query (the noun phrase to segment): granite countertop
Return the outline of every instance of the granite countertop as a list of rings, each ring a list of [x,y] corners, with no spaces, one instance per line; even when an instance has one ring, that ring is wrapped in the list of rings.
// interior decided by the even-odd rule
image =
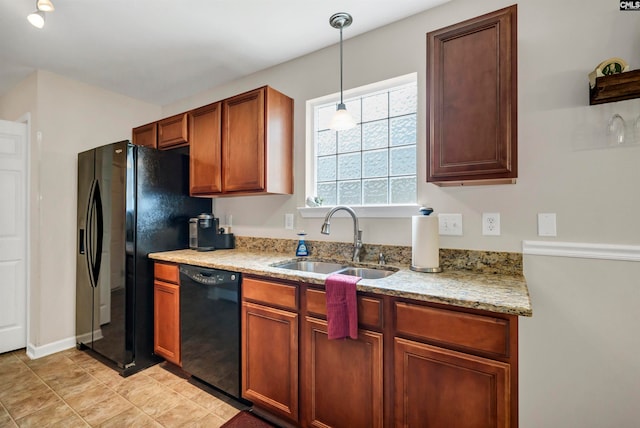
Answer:
[[[399,269],[396,273],[385,278],[377,279],[362,279],[357,284],[357,289],[361,291],[431,302],[484,310],[521,316],[532,316],[532,307],[524,275],[513,273],[502,273],[482,272],[460,269],[445,269],[440,273],[422,273],[411,271],[407,265],[389,264],[386,266]],[[280,252],[258,251],[238,248],[231,250],[219,250],[208,252],[199,252],[187,249],[155,253],[148,255],[151,259],[170,262],[208,267],[276,278],[323,285],[328,275],[324,274],[278,268],[271,265],[297,258]]]

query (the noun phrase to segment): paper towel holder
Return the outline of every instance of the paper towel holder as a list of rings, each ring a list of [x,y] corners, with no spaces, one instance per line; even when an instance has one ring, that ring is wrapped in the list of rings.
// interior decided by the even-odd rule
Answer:
[[[414,266],[416,265],[411,264],[410,269],[413,271],[425,273],[437,273],[442,272],[442,268],[438,266],[439,267],[433,267],[429,268]],[[427,207],[420,207],[419,211],[421,215],[427,216],[433,213],[433,208]]]

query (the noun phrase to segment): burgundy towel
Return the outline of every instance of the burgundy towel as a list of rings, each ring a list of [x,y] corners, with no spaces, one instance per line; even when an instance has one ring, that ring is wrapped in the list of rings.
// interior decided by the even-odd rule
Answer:
[[[327,312],[328,334],[328,339],[342,339],[348,337],[356,340],[358,336],[358,323],[356,293],[356,283],[362,278],[355,276],[337,274],[333,274],[328,276],[325,282]]]

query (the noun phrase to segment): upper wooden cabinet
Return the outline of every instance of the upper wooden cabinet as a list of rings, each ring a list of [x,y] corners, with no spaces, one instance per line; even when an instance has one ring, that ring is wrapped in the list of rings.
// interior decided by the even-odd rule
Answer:
[[[485,184],[515,183],[517,176],[517,5],[506,8],[441,29],[427,33],[427,134],[428,138],[427,169],[427,181],[440,185]]]
[[[160,120],[158,123],[158,148],[161,149],[170,148],[187,145],[188,143],[188,128],[187,113],[182,113]]]
[[[132,140],[133,144],[138,145],[154,148],[157,148],[157,121],[149,124],[143,125],[139,127],[133,128],[132,133]]]
[[[190,168],[190,194],[195,195],[208,195],[222,192],[222,168],[221,129],[222,105],[219,101],[212,104],[199,108],[189,113]]]
[[[293,194],[293,100],[285,95],[269,87],[265,86],[198,109],[190,113],[190,122],[191,194],[201,196],[222,196],[276,193],[274,194]]]

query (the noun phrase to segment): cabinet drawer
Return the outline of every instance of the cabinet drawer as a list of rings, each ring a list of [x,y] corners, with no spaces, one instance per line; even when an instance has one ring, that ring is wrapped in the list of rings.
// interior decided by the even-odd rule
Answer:
[[[249,278],[245,278],[242,282],[242,293],[244,299],[293,310],[297,310],[297,287],[268,281]]]
[[[395,302],[396,330],[399,335],[405,334],[417,338],[435,341],[441,344],[469,350],[473,350],[500,356],[509,356],[509,320],[487,316],[471,314],[399,302]]]
[[[188,127],[187,114],[182,113],[159,121],[158,124],[158,147],[159,149],[183,145],[186,145],[188,141]]]
[[[372,297],[357,295],[358,321],[361,325],[378,329],[382,328],[382,311],[383,306],[381,300]],[[307,311],[311,314],[326,317],[326,295],[325,291],[314,289],[308,289],[306,293]]]
[[[159,280],[176,284],[180,283],[179,282],[179,272],[178,265],[174,264],[166,263],[155,262],[154,267],[154,277]]]

